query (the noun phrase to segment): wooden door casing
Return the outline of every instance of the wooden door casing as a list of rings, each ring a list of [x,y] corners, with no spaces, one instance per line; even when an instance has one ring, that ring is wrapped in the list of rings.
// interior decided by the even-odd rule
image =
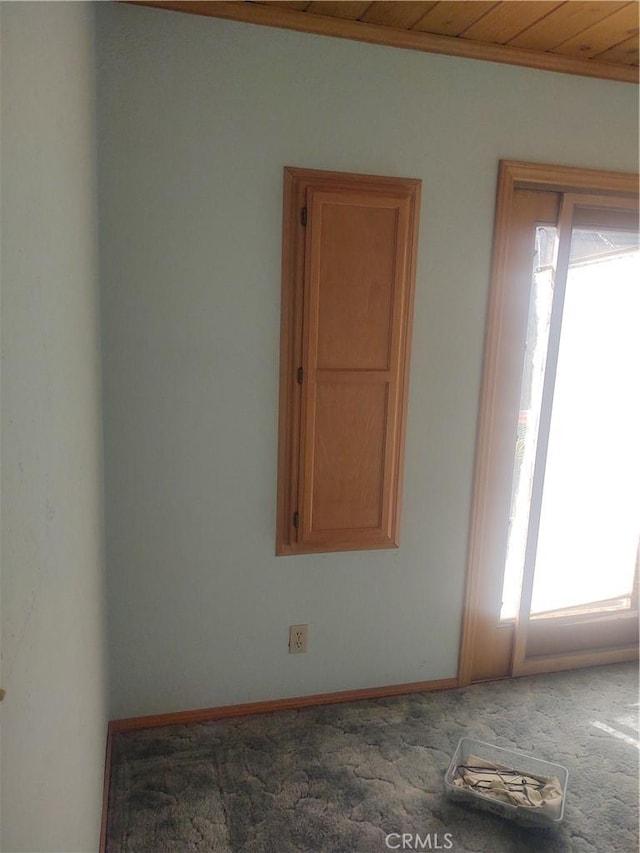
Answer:
[[[624,209],[631,200],[637,200],[638,176],[633,174],[502,160],[499,172],[492,268],[487,319],[482,390],[479,417],[465,597],[458,676],[460,684],[519,674],[548,671],[634,658],[638,656],[637,601],[628,611],[577,618],[532,619],[527,626],[529,645],[525,665],[520,651],[518,663],[514,650],[518,625],[512,621],[500,623],[501,597],[506,552],[513,463],[513,448],[518,414],[535,226],[559,223],[559,205],[568,192],[581,195],[585,201],[591,196],[621,200],[617,206]],[[597,217],[587,209],[581,212],[581,224],[597,224]],[[612,211],[612,226],[623,226],[628,216]]]

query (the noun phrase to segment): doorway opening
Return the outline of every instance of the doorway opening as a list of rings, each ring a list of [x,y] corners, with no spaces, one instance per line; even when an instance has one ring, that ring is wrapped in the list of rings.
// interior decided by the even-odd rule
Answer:
[[[501,163],[481,414],[479,428],[468,579],[459,676],[461,683],[632,658],[638,651],[638,564],[640,549],[640,443],[634,438],[640,418],[640,337],[636,331],[640,308],[640,250],[635,176],[513,163]]]

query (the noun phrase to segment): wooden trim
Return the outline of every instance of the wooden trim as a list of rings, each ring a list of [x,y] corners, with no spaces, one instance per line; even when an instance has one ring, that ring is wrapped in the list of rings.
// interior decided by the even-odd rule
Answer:
[[[257,6],[251,3],[207,2],[181,2],[177,0],[126,0],[131,5],[140,5],[197,15],[234,20],[249,23],[354,40],[368,43],[520,66],[536,69],[623,82],[638,83],[638,67],[573,58],[556,54],[417,31],[319,15],[276,7]]]
[[[543,674],[551,672],[601,665],[632,661],[639,659],[639,651],[638,646],[614,648],[600,650],[588,650],[557,655],[548,655],[526,658],[514,674],[516,677]]]
[[[103,787],[103,799],[99,847],[100,853],[106,853],[108,814],[112,759],[112,728],[110,722],[107,729],[106,748]]]
[[[490,499],[488,487],[490,462],[490,453],[495,407],[497,365],[502,315],[503,289],[507,256],[509,230],[507,226],[512,205],[515,186],[510,167],[515,164],[502,161],[499,167],[494,232],[493,260],[485,332],[483,381],[481,393],[473,483],[472,515],[468,549],[467,574],[463,607],[462,630],[459,661],[458,680],[461,685],[471,684],[474,651],[476,640],[481,583],[482,579],[480,569],[484,547],[484,523]]]
[[[628,605],[622,602],[633,600],[633,591],[631,596],[621,596],[587,604],[570,606],[562,610],[550,610],[537,613],[531,616],[530,621],[535,624],[581,624],[586,620],[595,619],[599,620],[613,618],[618,618],[619,614],[633,614],[637,620],[639,615],[637,606]]]
[[[615,649],[638,647],[639,624],[637,611],[625,610],[595,615],[593,618],[570,619],[562,618],[529,621],[528,628],[525,661],[545,657],[558,657],[584,652],[594,648],[600,651]]]
[[[402,514],[402,503],[404,482],[406,437],[407,432],[410,374],[410,361],[412,349],[414,322],[414,313],[417,273],[418,250],[422,201],[422,181],[417,181],[415,185],[414,210],[413,220],[410,226],[410,244],[411,250],[407,259],[407,280],[410,284],[405,305],[405,314],[406,318],[403,349],[400,354],[399,368],[401,379],[398,392],[402,401],[399,412],[399,434],[396,438],[396,450],[395,463],[397,467],[395,478],[396,495],[394,504],[395,526],[395,540],[399,542]]]
[[[122,719],[111,721],[109,725],[110,734],[129,731],[173,725],[208,722],[225,719],[256,715],[371,699],[385,698],[415,693],[454,689],[459,685],[456,677],[429,681],[398,684],[374,688],[368,688],[241,704]]]
[[[282,555],[293,552],[289,545],[290,535],[290,520],[294,511],[289,481],[291,477],[298,478],[298,464],[299,406],[293,406],[294,394],[299,394],[299,387],[294,384],[292,368],[301,349],[301,341],[294,337],[293,331],[301,328],[301,298],[296,299],[296,291],[291,285],[291,281],[300,280],[303,270],[303,258],[297,248],[298,241],[294,238],[295,230],[299,225],[298,213],[302,205],[303,191],[298,185],[294,168],[284,167],[281,291],[281,322],[279,388],[277,511],[276,545],[275,554]],[[295,417],[287,418],[289,412],[294,413]]]
[[[639,190],[639,174],[633,173],[565,166],[557,166],[545,164],[506,160],[500,160],[500,166],[498,200],[504,202],[509,200],[509,194],[516,188],[528,188],[538,190],[549,190],[566,193],[570,192],[630,196],[636,197]]]

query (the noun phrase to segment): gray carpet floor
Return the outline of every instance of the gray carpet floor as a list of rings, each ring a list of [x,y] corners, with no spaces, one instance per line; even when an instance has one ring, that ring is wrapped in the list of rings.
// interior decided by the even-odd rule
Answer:
[[[638,671],[635,662],[476,685],[456,690],[363,701],[214,722],[125,733],[114,736],[108,826],[107,853],[305,853],[382,853],[389,850],[450,850],[467,853],[636,853],[638,849]],[[462,735],[525,752],[568,767],[569,777],[564,821],[556,831],[527,829],[448,798],[442,779]]]

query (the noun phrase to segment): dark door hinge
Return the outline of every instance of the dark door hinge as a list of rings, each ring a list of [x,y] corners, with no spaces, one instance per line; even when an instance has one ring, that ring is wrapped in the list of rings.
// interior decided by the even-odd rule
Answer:
[[[299,513],[300,512],[296,511],[293,514],[293,527],[297,529],[299,525]]]
[[[307,208],[305,205],[301,210],[301,223],[303,227],[306,227],[307,223]]]
[[[303,367],[299,367],[297,370],[297,383],[301,385],[303,381]]]

